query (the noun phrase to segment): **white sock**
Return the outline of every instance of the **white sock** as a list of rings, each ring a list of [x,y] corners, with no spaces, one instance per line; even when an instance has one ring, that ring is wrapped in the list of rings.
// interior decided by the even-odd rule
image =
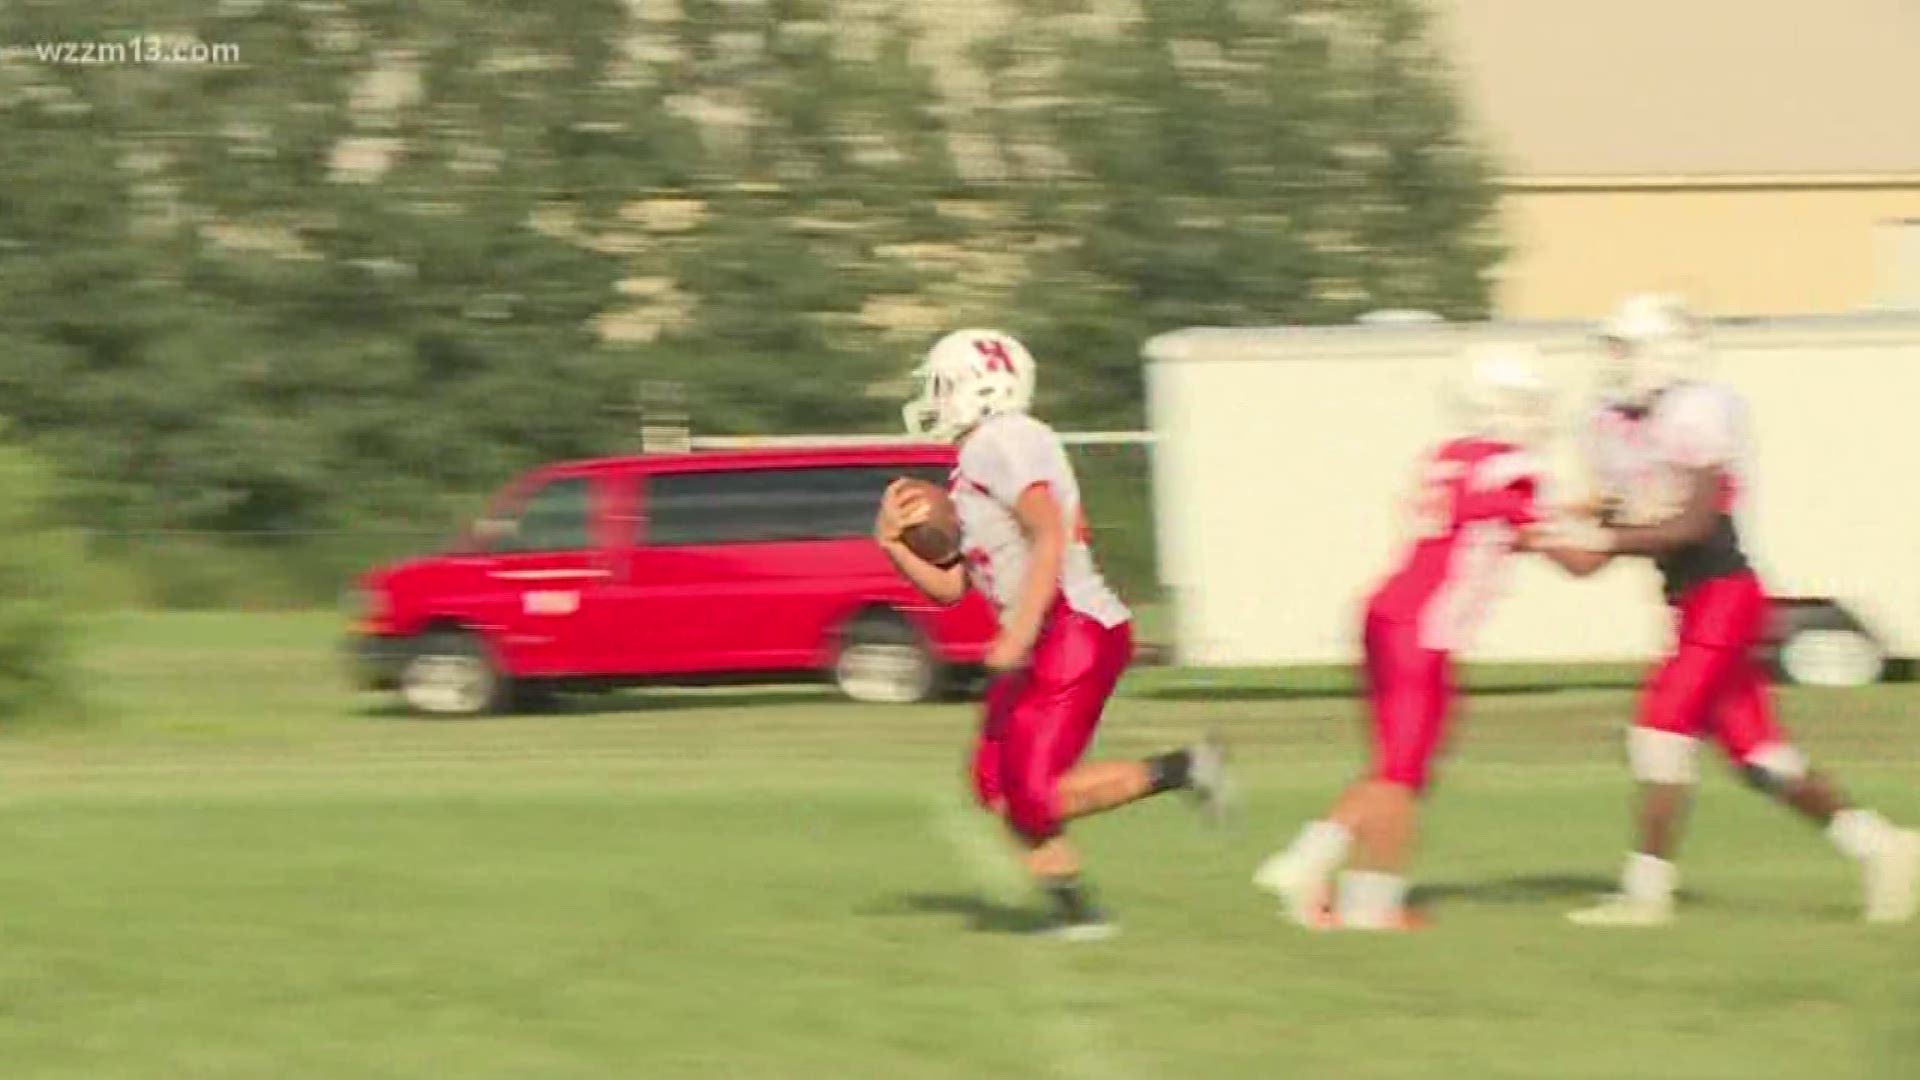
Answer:
[[[1892,828],[1887,821],[1875,812],[1863,809],[1847,809],[1834,814],[1827,827],[1826,834],[1835,847],[1857,862],[1863,862],[1880,849],[1885,833]]]
[[[1350,849],[1352,837],[1349,829],[1333,821],[1317,820],[1305,825],[1283,855],[1288,861],[1330,869],[1343,863]]]
[[[1677,888],[1678,873],[1676,864],[1645,853],[1636,852],[1629,855],[1623,872],[1621,885],[1623,894],[1632,900],[1664,903],[1670,901]]]
[[[1389,929],[1396,925],[1401,915],[1407,888],[1405,879],[1395,874],[1373,871],[1348,871],[1340,875],[1338,887],[1338,912],[1340,926],[1358,929]]]

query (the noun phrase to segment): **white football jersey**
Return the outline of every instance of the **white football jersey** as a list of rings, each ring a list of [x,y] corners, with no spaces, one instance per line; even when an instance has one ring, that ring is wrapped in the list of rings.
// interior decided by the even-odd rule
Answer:
[[[962,531],[962,550],[971,584],[991,599],[1004,618],[1016,602],[1029,565],[1030,545],[1013,510],[1022,494],[1033,485],[1047,483],[1059,505],[1067,538],[1058,585],[1068,607],[1111,628],[1129,620],[1130,612],[1101,576],[1090,548],[1077,479],[1062,444],[1049,426],[1023,413],[1003,413],[985,419],[962,444],[950,488]]]
[[[1603,497],[1615,501],[1622,524],[1645,524],[1665,520],[1679,512],[1686,472],[1712,466],[1724,468],[1730,481],[1722,509],[1731,512],[1746,483],[1747,419],[1745,402],[1727,386],[1709,383],[1684,383],[1662,394],[1648,414],[1637,419],[1610,405],[1599,406],[1587,428],[1587,452]]]

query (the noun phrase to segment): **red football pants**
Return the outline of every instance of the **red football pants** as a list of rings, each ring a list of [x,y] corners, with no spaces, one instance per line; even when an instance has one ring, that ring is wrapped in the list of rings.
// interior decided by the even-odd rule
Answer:
[[[1448,653],[1422,646],[1418,621],[1394,621],[1368,609],[1363,642],[1366,681],[1372,720],[1374,778],[1423,792],[1430,780],[1432,761],[1442,748],[1455,697],[1451,658]]]
[[[1706,581],[1692,589],[1676,604],[1678,619],[1677,647],[1653,672],[1644,689],[1637,725],[1696,738],[1711,735],[1734,761],[1744,764],[1756,751],[1784,740],[1772,706],[1767,676],[1753,654],[1766,629],[1771,607],[1758,577],[1750,572]]]
[[[1059,779],[1081,759],[1097,730],[1104,708],[1134,652],[1131,624],[1110,627],[1061,605],[1049,616],[1037,640],[1028,668],[999,677],[987,691],[981,734],[972,760],[972,784],[980,803],[1002,814],[1017,834],[1036,842],[1056,836],[1061,828],[1056,789]]]

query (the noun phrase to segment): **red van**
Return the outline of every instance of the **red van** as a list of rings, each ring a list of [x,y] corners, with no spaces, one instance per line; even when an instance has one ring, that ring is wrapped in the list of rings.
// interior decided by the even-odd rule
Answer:
[[[510,484],[454,551],[375,570],[362,578],[354,649],[360,681],[370,688],[396,690],[415,711],[466,716],[506,708],[555,689],[826,677],[856,701],[905,702],[929,698],[957,674],[978,667],[996,628],[995,615],[977,594],[948,610],[931,605],[897,576],[871,537],[872,518],[885,485],[903,475],[944,483],[955,459],[950,446],[886,445],[653,455],[555,464]]]

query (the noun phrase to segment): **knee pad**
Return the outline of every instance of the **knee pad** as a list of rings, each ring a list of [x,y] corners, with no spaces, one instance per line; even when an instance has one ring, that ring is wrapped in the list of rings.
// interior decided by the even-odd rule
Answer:
[[[1794,747],[1778,742],[1757,748],[1740,763],[1743,775],[1751,786],[1771,794],[1780,793],[1807,777],[1808,763],[1804,755]]]
[[[1635,779],[1647,783],[1692,785],[1698,781],[1697,757],[1698,741],[1690,736],[1636,725],[1628,731],[1627,744],[1630,769]]]

